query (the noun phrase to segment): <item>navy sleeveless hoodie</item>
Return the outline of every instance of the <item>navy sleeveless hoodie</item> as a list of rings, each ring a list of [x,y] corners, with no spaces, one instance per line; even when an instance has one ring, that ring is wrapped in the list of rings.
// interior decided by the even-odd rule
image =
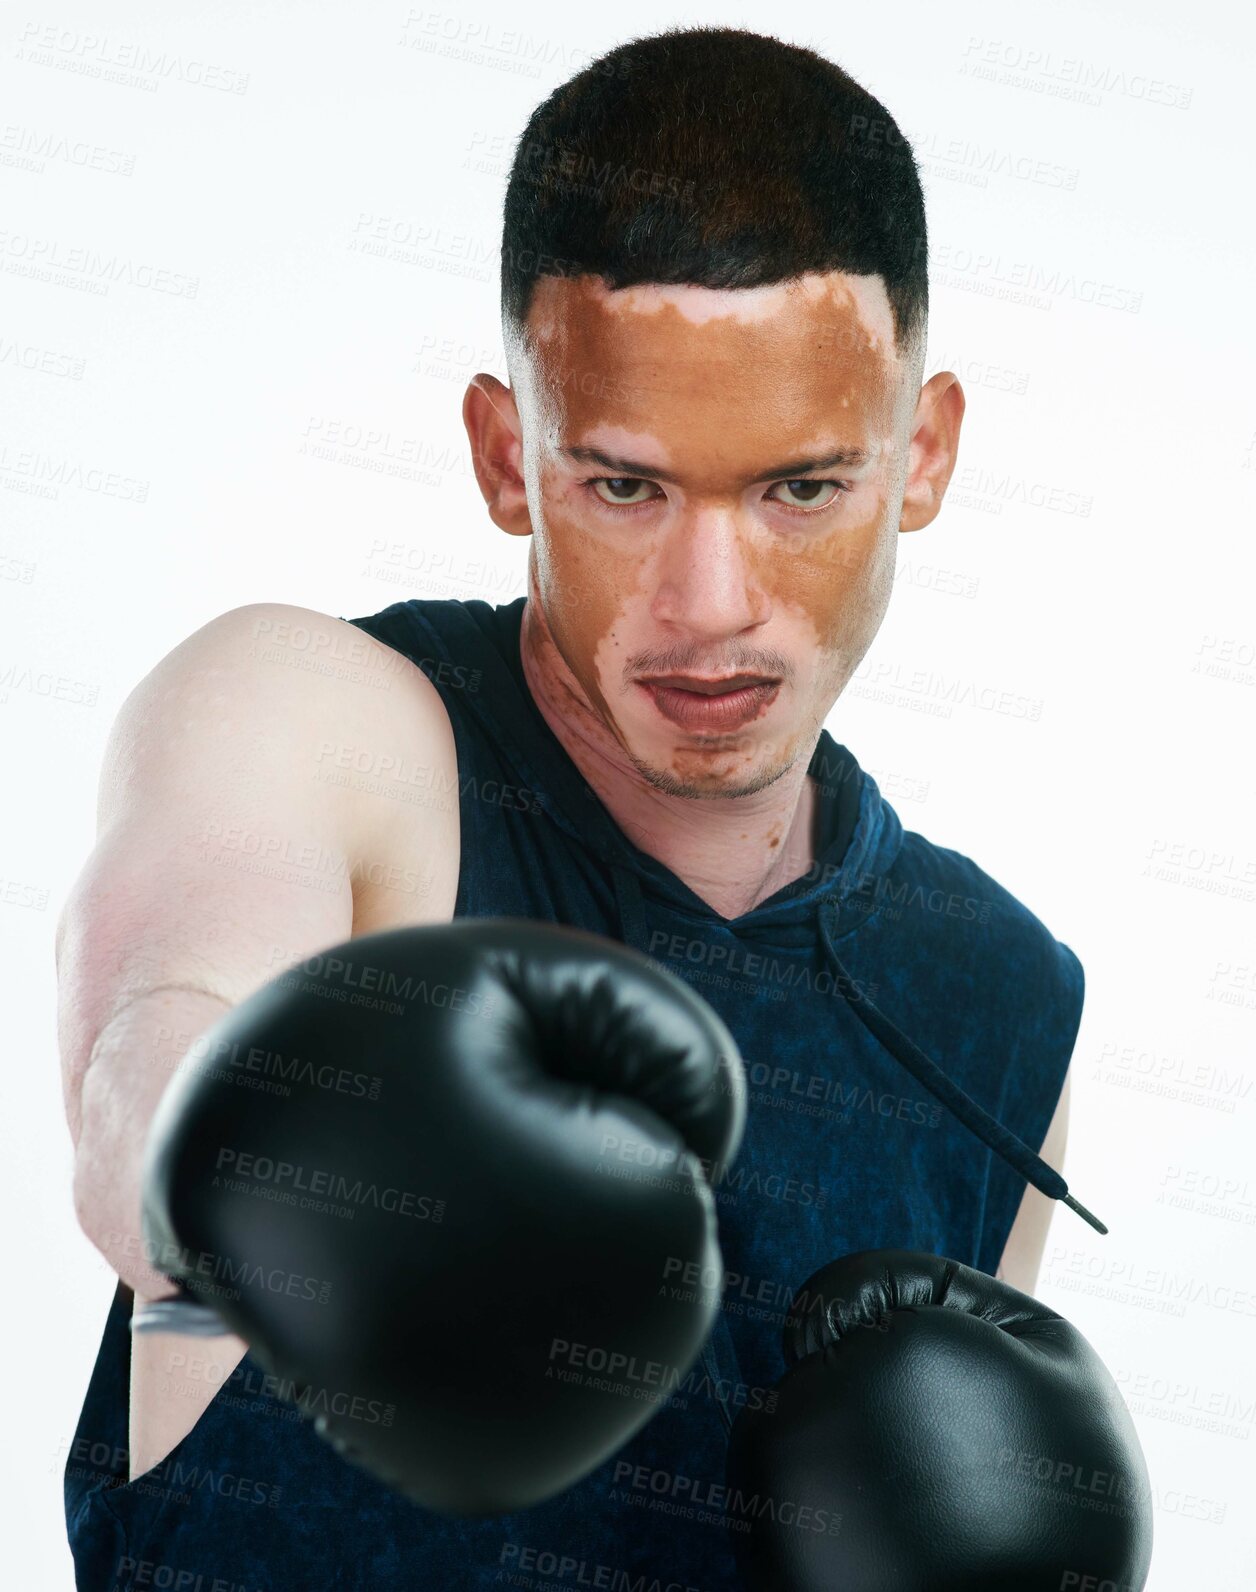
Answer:
[[[504,1517],[449,1520],[416,1506],[335,1454],[248,1353],[188,1436],[155,1468],[127,1483],[130,1291],[119,1283],[63,1476],[67,1524],[80,1592],[164,1585],[202,1592],[334,1586],[342,1592],[441,1592],[507,1586],[564,1592],[731,1592],[738,1586],[723,1468],[728,1429],[743,1404],[770,1408],[789,1303],[813,1270],[846,1252],[887,1246],[930,1251],[994,1273],[1030,1174],[1042,1185],[1054,1176],[1024,1147],[1041,1145],[1061,1090],[1080,1020],[1084,978],[1076,956],[972,861],[910,832],[849,752],[822,730],[808,769],[820,795],[817,858],[809,871],[739,917],[722,919],[672,872],[629,842],[558,742],[533,701],[518,657],[524,597],[498,607],[479,600],[405,600],[353,623],[427,672],[450,714],[457,751],[462,856],[455,917],[522,917],[585,928],[636,948],[692,985],[726,1021],[746,1061],[750,1103],[742,1151],[715,1188],[725,1278],[674,1276],[676,1290],[724,1288],[721,1315],[697,1366],[670,1393],[642,1382],[631,1390],[656,1410],[641,1432],[582,1482],[551,1502]],[[817,1510],[804,1528],[835,1532],[840,1524]],[[416,749],[412,783],[431,777]]]

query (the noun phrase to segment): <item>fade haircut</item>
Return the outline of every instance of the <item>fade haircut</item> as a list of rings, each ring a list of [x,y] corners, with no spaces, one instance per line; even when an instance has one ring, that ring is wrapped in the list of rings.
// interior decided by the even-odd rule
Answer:
[[[893,313],[897,352],[910,364],[923,365],[928,309],[927,238],[924,202],[914,153],[884,106],[840,67],[810,49],[738,28],[680,27],[628,41],[599,58],[554,91],[535,109],[517,143],[504,201],[501,277],[502,330],[507,350],[523,341],[535,283],[542,276],[598,275],[612,290],[642,283],[741,288],[783,282],[814,271],[880,275]]]

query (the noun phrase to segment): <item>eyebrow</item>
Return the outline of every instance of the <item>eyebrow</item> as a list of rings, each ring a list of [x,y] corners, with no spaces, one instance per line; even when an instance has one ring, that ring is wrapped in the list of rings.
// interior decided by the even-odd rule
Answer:
[[[749,485],[770,481],[794,479],[820,470],[843,469],[857,469],[867,463],[870,457],[866,449],[844,448],[821,455],[792,460],[744,480],[741,484]],[[668,471],[645,463],[606,453],[596,448],[577,445],[558,448],[560,453],[574,462],[597,465],[621,477],[679,483],[679,477]]]

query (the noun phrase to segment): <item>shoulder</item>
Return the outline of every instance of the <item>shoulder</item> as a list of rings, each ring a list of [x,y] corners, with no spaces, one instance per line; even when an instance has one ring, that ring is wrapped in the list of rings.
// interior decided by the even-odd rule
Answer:
[[[175,649],[139,689],[135,706],[153,724],[187,715],[191,704],[221,703],[225,736],[240,752],[288,771],[288,779],[272,781],[275,801],[319,803],[339,812],[350,851],[357,858],[413,842],[416,823],[451,845],[456,834],[456,758],[450,720],[441,697],[423,671],[394,648],[342,618],[298,605],[257,601],[219,614]],[[412,800],[414,784],[421,783],[423,803]]]
[[[971,957],[994,956],[1005,969],[1011,960],[1066,980],[1082,970],[1073,950],[1056,939],[1045,923],[1018,897],[965,854],[938,845],[914,831],[905,831],[895,867],[890,870],[890,894],[909,912],[918,931],[923,930],[933,942],[949,944],[957,955]]]
[[[336,811],[353,885],[354,933],[451,916],[460,852],[456,746],[450,717],[440,694],[422,668],[391,641],[345,619],[294,605],[258,602],[221,615],[202,631],[219,660],[249,652],[264,702],[256,729],[290,777],[273,781],[277,800],[321,802]]]
[[[371,670],[395,675],[395,656],[343,620],[303,606],[276,602],[252,602],[215,615],[173,647],[129,693],[119,718],[143,728],[183,724],[194,711],[199,725],[210,709],[219,708],[224,721],[238,725],[244,733],[270,728],[277,734],[306,728],[338,698],[360,700],[368,706],[381,695],[363,686]],[[180,739],[185,745],[195,739],[184,733]]]
[[[1071,1053],[1084,1001],[1084,973],[1079,959],[1026,904],[969,857],[905,830],[894,861],[882,877],[864,881],[865,909],[885,965],[900,968],[901,996],[911,1007],[927,1006],[933,1024],[966,1052],[978,1036],[1005,1056]]]
[[[445,716],[439,698],[421,672],[386,640],[345,619],[299,605],[276,602],[254,602],[217,615],[179,645],[158,668],[174,676],[212,677],[237,687],[236,706],[242,698],[259,700],[265,713],[306,712],[297,722],[303,728],[337,722],[369,724],[374,732],[392,723],[409,723],[416,709],[435,725]]]
[[[512,630],[516,648],[523,598],[497,606],[478,598],[411,598],[395,602],[374,613],[355,617],[346,622],[413,658],[434,650],[441,653],[471,647],[506,652],[510,646]]]

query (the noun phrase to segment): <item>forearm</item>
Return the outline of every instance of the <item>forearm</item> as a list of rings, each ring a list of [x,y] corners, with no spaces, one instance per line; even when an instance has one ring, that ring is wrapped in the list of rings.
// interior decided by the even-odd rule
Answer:
[[[136,999],[119,1012],[97,1035],[72,1118],[77,1125],[74,1182],[75,1207],[80,1226],[120,1278],[144,1299],[168,1294],[171,1286],[150,1263],[155,1257],[145,1255],[140,1226],[141,1171],[148,1128],[163,1093],[196,1040],[228,1010],[228,1003],[219,997],[192,990],[161,988]]]

